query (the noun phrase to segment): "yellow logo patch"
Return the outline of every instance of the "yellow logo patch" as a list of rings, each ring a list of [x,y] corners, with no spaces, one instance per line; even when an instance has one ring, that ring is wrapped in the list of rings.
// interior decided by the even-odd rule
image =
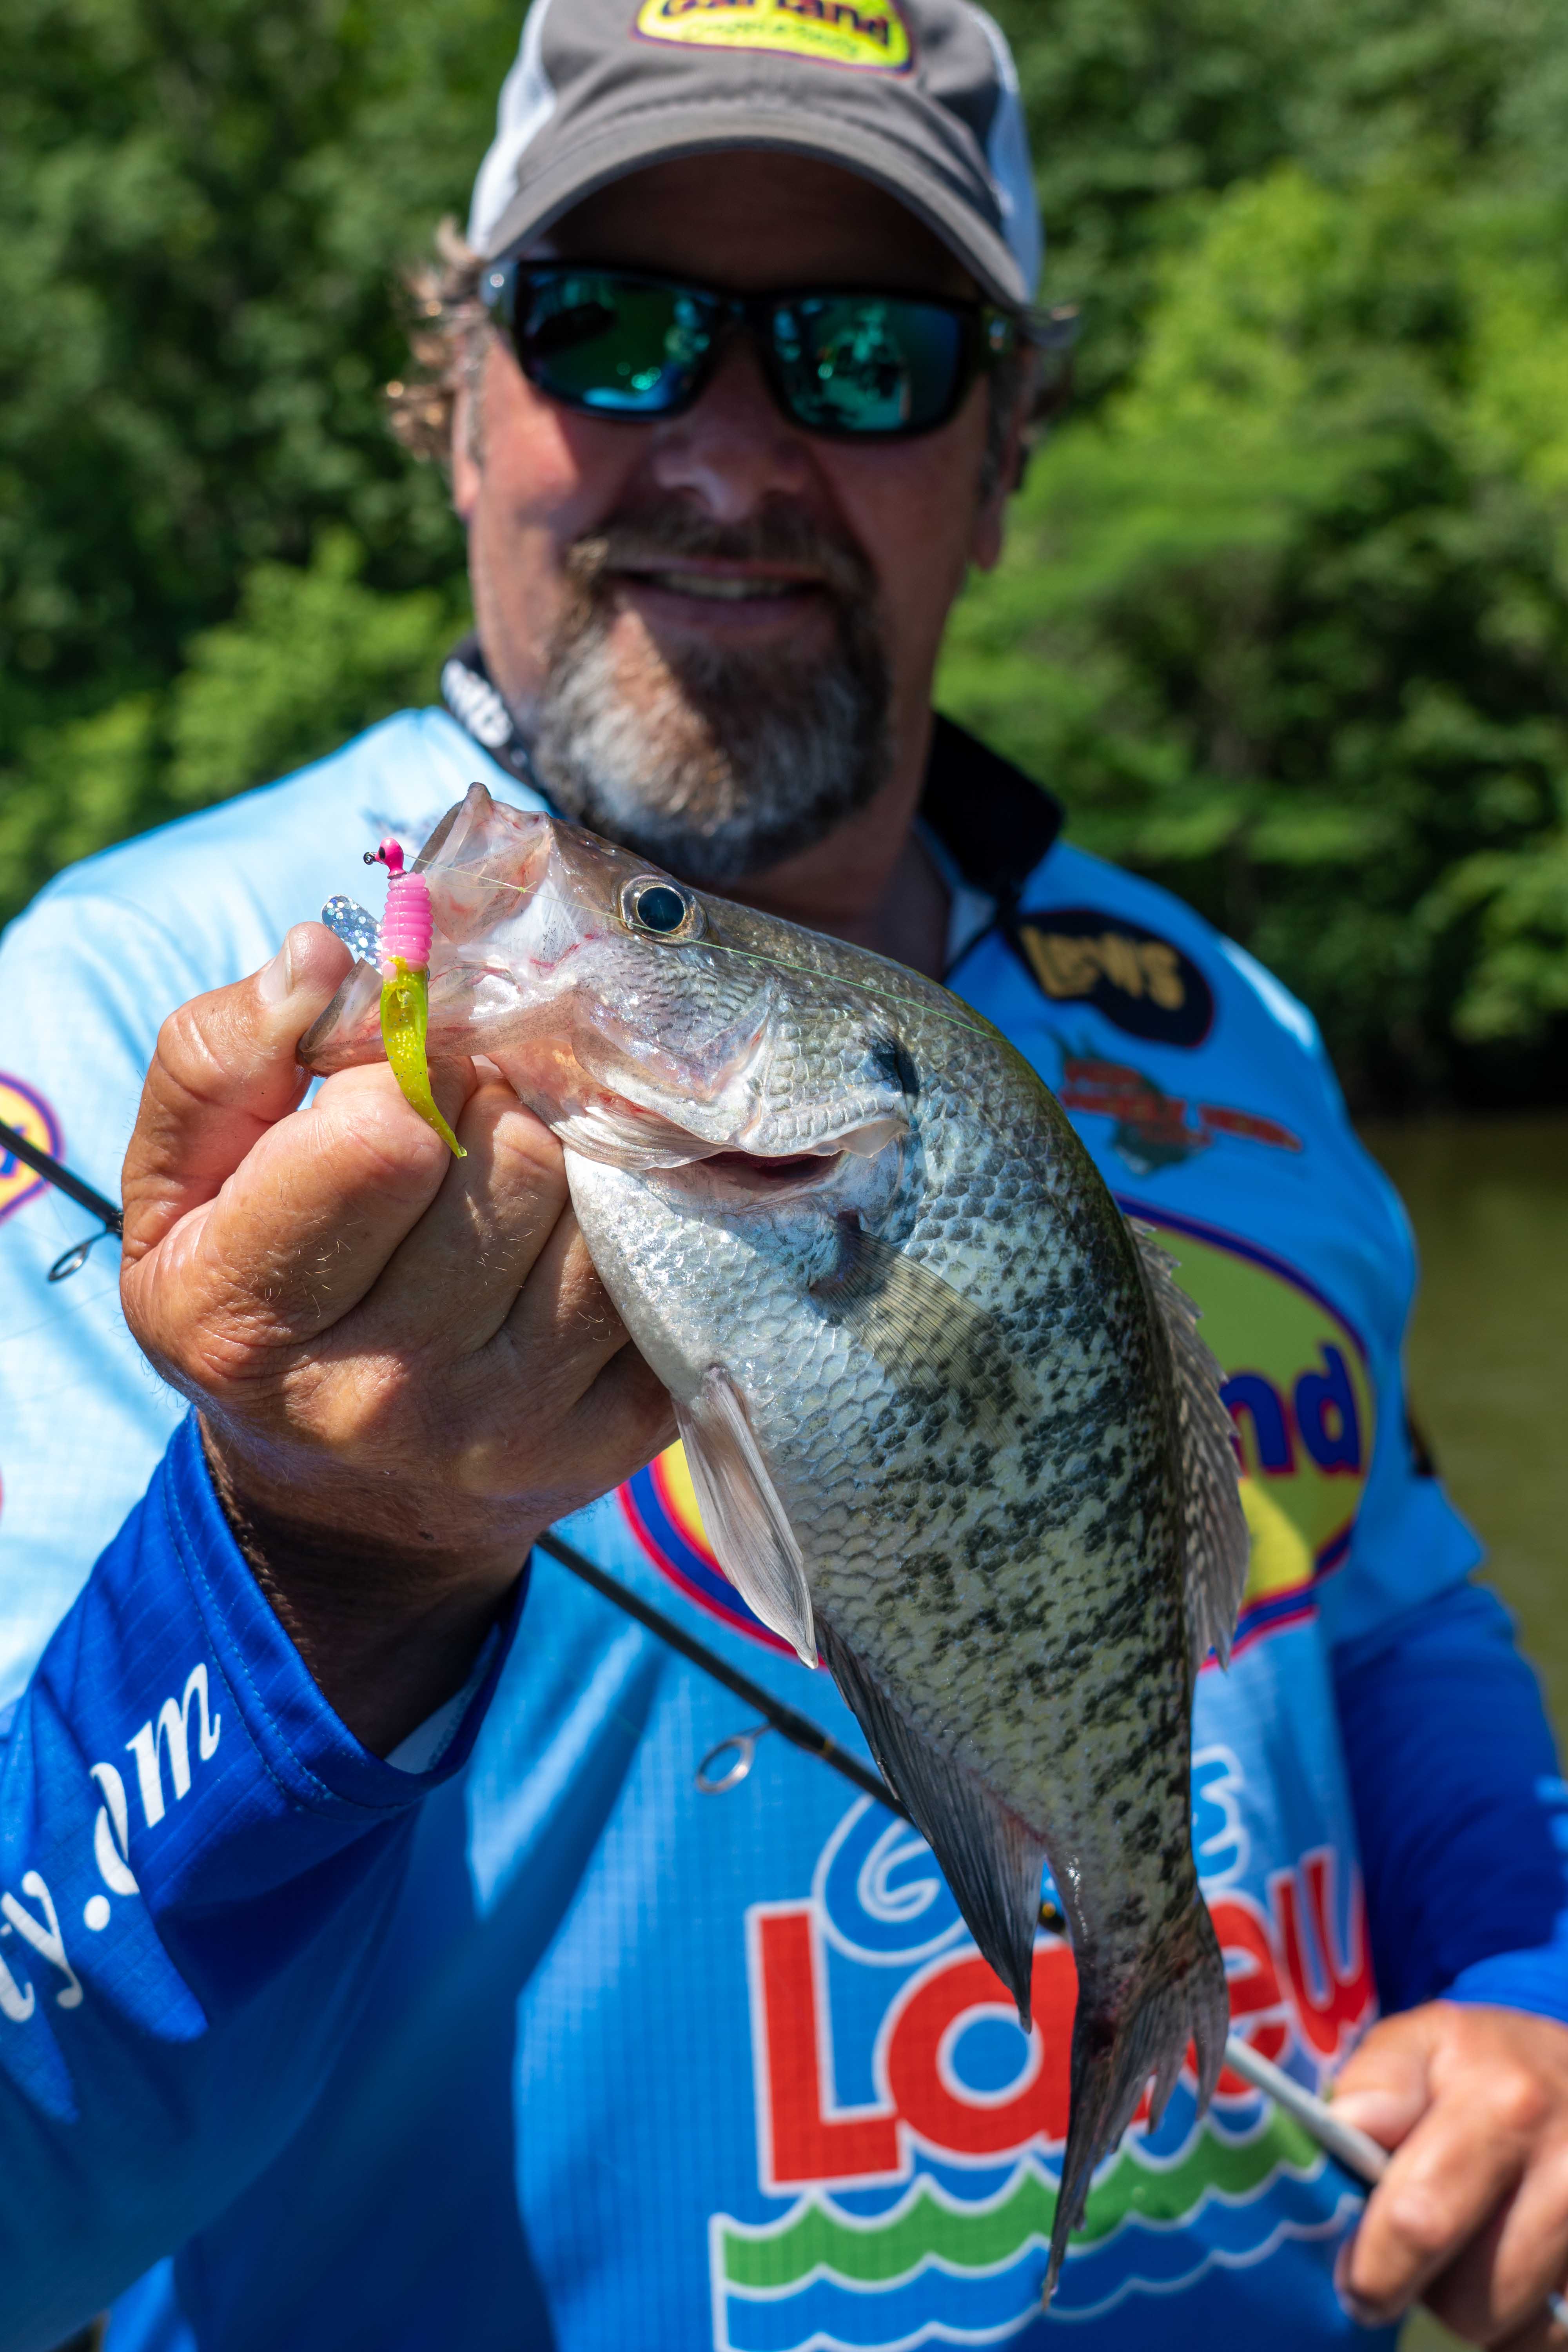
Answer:
[[[1253,1539],[1246,1601],[1249,1607],[1333,1568],[1343,1559],[1369,1471],[1375,1434],[1376,1405],[1362,1340],[1331,1302],[1300,1275],[1270,1254],[1212,1229],[1141,1207],[1134,1213],[1155,1228],[1158,1240],[1178,1262],[1176,1280],[1202,1311],[1201,1335],[1225,1368],[1224,1397],[1236,1429],[1243,1464],[1242,1497]]]
[[[643,0],[636,20],[637,31],[649,39],[731,49],[772,51],[857,70],[899,72],[907,68],[912,54],[910,38],[897,0]]]

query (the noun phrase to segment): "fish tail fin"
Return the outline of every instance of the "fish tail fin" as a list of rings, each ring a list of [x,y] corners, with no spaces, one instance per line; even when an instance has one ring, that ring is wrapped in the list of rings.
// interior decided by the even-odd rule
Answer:
[[[1079,1996],[1071,2046],[1070,2118],[1043,2299],[1050,2301],[1070,2234],[1083,2221],[1093,2170],[1130,2124],[1152,2074],[1151,2123],[1158,2122],[1178,2078],[1189,2041],[1196,2043],[1198,2111],[1206,2109],[1223,2064],[1230,2007],[1224,1964],[1206,1907],[1195,1895],[1192,1907],[1155,1950],[1131,1999],[1116,2003],[1109,1987],[1099,1984],[1091,1956],[1081,1956]]]

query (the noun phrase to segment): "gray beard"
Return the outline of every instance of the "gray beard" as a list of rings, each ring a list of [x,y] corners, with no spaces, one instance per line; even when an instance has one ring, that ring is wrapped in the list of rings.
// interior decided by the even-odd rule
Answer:
[[[872,800],[890,769],[887,659],[871,617],[871,582],[860,557],[841,546],[826,547],[808,527],[780,520],[737,534],[671,515],[652,529],[614,530],[573,552],[575,595],[551,649],[546,682],[527,730],[539,774],[562,814],[700,887],[722,887],[813,846]],[[648,562],[675,552],[822,562],[838,617],[832,651],[804,666],[771,651],[764,656],[655,647],[631,693],[608,641],[612,611],[604,574],[633,554]]]

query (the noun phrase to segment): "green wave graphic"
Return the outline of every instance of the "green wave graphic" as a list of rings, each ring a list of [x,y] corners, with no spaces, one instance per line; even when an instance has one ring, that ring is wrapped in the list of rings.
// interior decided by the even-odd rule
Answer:
[[[816,2199],[785,2222],[752,2231],[724,2219],[721,2231],[724,2279],[731,2287],[754,2291],[789,2287],[819,2266],[847,2284],[881,2286],[913,2272],[921,2262],[934,2255],[957,2270],[981,2270],[1008,2263],[1032,2238],[1048,2243],[1057,2200],[1054,2184],[1032,2164],[996,2204],[956,2210],[925,2186],[884,2221],[856,2223]],[[1260,2189],[1280,2168],[1310,2178],[1324,2162],[1313,2141],[1292,2119],[1277,2110],[1258,2137],[1238,2144],[1219,2138],[1205,2126],[1185,2157],[1174,2167],[1155,2168],[1125,2148],[1109,2173],[1090,2192],[1084,2224],[1072,2239],[1077,2247],[1100,2243],[1133,2213],[1161,2223],[1180,2221],[1212,2189],[1236,2199]]]

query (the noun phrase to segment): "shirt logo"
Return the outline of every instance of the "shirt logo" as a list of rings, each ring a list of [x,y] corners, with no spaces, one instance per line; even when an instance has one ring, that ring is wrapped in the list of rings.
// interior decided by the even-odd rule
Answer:
[[[760,1622],[720,1567],[706,1537],[691,1475],[681,1444],[678,1441],[621,1486],[619,1496],[626,1519],[647,1558],[684,1595],[732,1630],[743,1632],[763,1645],[793,1659],[795,1652]]]
[[[1233,1137],[1297,1153],[1303,1150],[1300,1139],[1278,1120],[1231,1107],[1207,1102],[1194,1102],[1167,1093],[1136,1067],[1066,1053],[1058,1097],[1066,1110],[1112,1119],[1111,1147],[1131,1170],[1142,1177],[1182,1163],[1209,1148],[1219,1136]]]
[[[1011,934],[1016,950],[1044,992],[1055,1002],[1087,1003],[1126,1033],[1160,1044],[1188,1047],[1201,1044],[1214,1022],[1213,991],[1194,962],[1173,944],[1142,926],[1100,909],[1076,907],[1045,910],[1015,919]]]
[[[737,50],[769,51],[856,70],[897,73],[908,69],[913,48],[899,0],[643,0],[635,22],[637,32],[651,40]]]
[[[1052,1935],[1036,1941],[1032,2032],[1026,2041],[999,1983],[975,1949],[927,1847],[911,1829],[864,1799],[845,1813],[821,1852],[809,1894],[751,1906],[746,1920],[757,2140],[757,2198],[710,2220],[710,2256],[719,2352],[906,2352],[927,2343],[994,2343],[1035,2331],[1068,2110],[1070,2035],[1078,1987],[1070,1947]],[[1061,2317],[1099,2319],[1136,2293],[1163,2299],[1218,2263],[1233,2271],[1266,2262],[1283,2236],[1331,2242],[1354,2207],[1349,2188],[1293,2123],[1226,2071],[1211,2116],[1196,2119],[1187,2083],[1155,2154],[1147,2145],[1147,2102],[1113,2158],[1099,2169],[1057,2294]],[[1321,2081],[1376,2012],[1359,1874],[1331,1841],[1266,1859],[1248,1887],[1204,1868],[1203,1844],[1232,1852],[1226,1806],[1246,1816],[1254,1800],[1236,1756],[1217,1748],[1194,1758],[1194,1827],[1202,1884],[1226,1963],[1234,2021],[1262,2053]]]
[[[0,1072],[0,1119],[56,1160],[61,1155],[61,1136],[58,1119],[44,1098],[18,1079]],[[0,1222],[45,1189],[44,1180],[11,1152],[0,1146]]]
[[[1376,1402],[1363,1339],[1330,1300],[1300,1274],[1272,1254],[1215,1228],[1119,1196],[1122,1210],[1148,1223],[1178,1265],[1176,1279],[1202,1313],[1201,1334],[1226,1371],[1221,1393],[1232,1419],[1242,1469],[1241,1496],[1251,1536],[1249,1572],[1232,1655],[1314,1613],[1314,1581],[1344,1560],[1370,1468],[1376,1429]]]

